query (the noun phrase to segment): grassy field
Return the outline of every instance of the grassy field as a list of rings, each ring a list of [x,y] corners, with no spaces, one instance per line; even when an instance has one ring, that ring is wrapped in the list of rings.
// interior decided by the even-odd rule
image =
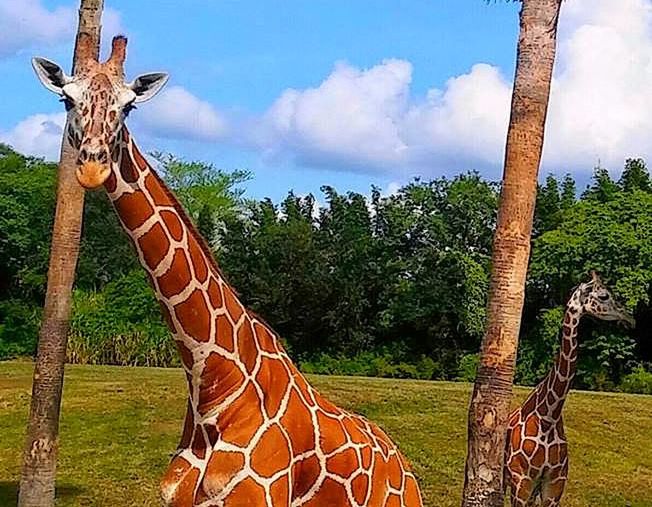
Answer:
[[[157,506],[157,483],[179,438],[184,410],[185,380],[180,370],[69,366],[67,370],[62,418],[58,506]],[[466,384],[334,377],[310,377],[313,384],[338,404],[367,416],[385,428],[412,461],[420,479],[427,507],[459,506],[465,448],[465,417],[470,386]],[[652,507],[652,397],[572,392],[566,411],[566,427],[571,446],[571,479],[564,507]],[[15,505],[20,457],[29,402],[32,365],[28,363],[0,363],[0,506]],[[526,390],[518,390],[519,399],[525,395]]]

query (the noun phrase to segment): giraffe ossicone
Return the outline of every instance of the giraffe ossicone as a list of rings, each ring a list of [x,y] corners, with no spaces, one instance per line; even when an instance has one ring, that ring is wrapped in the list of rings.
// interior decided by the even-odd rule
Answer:
[[[505,462],[505,487],[510,486],[512,507],[525,507],[537,505],[543,507],[558,507],[568,479],[568,445],[563,424],[562,409],[574,378],[579,345],[577,339],[579,322],[583,316],[588,315],[601,320],[616,321],[633,328],[635,320],[615,299],[596,273],[592,272],[590,281],[579,285],[573,292],[566,306],[562,328],[560,349],[551,370],[532,392],[521,407],[513,411],[509,418]]]
[[[78,42],[81,46],[79,54],[86,55],[79,63],[74,76],[68,76],[58,64],[44,58],[32,58],[32,64],[37,75],[46,88],[60,96],[68,112],[66,139],[79,153],[76,175],[80,184],[87,189],[97,188],[103,184],[109,176],[111,169],[111,161],[117,158],[120,145],[118,138],[124,120],[134,105],[152,98],[168,81],[168,74],[159,72],[141,75],[129,83],[125,83],[123,65],[125,60],[127,39],[122,36],[114,37],[112,45],[112,51],[106,62],[100,63],[88,55],[92,55],[91,38],[83,33]]]
[[[167,81],[167,74],[147,74],[125,85],[123,67],[127,40],[122,36],[114,39],[112,56],[103,64],[87,60],[76,76],[68,79],[58,65],[43,59],[33,59],[36,72],[47,88],[62,96],[68,110],[67,142],[80,149],[78,179],[83,186],[91,187],[103,184],[150,280],[167,323],[175,338],[188,382],[188,403],[181,441],[161,481],[161,496],[166,506],[182,507],[287,506],[415,507],[423,505],[417,482],[404,457],[384,432],[371,422],[334,406],[313,389],[287,356],[276,334],[261,319],[244,307],[220,272],[212,254],[171,191],[143,157],[123,123],[132,104],[150,97]]]

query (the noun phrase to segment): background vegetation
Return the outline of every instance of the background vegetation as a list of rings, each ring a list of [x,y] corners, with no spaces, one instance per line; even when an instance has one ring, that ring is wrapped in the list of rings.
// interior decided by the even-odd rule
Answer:
[[[147,368],[67,366],[61,423],[57,503],[58,507],[123,505],[149,507],[158,506],[158,482],[178,442],[185,408],[186,379],[180,370]],[[422,488],[425,507],[455,507],[460,506],[466,445],[466,419],[471,386],[465,383],[310,376],[311,383],[338,405],[365,415],[384,428],[412,463]],[[652,454],[648,452],[652,425],[652,397],[606,393],[572,393],[563,413],[570,443],[571,477],[564,499],[564,507],[649,507],[652,503]],[[14,505],[31,383],[32,367],[31,363],[0,363],[0,435],[0,505]],[[523,400],[526,390],[517,388],[514,404]]]
[[[370,197],[323,187],[319,207],[314,196],[298,196],[290,191],[283,202],[244,200],[242,188],[250,175],[242,171],[226,173],[204,163],[189,163],[157,154],[162,174],[183,202],[213,249],[229,281],[240,291],[242,298],[283,336],[293,357],[306,372],[428,379],[469,380],[474,377],[480,340],[483,332],[491,243],[500,188],[473,173],[428,181],[414,180],[389,197],[372,187]],[[628,160],[621,178],[614,182],[604,168],[597,168],[591,184],[579,195],[572,177],[548,178],[540,189],[536,212],[535,235],[516,381],[531,385],[543,376],[554,356],[565,301],[572,288],[592,269],[602,272],[617,294],[635,314],[639,324],[633,332],[587,320],[582,327],[578,387],[652,393],[650,325],[652,320],[650,289],[652,278],[652,184],[643,160]],[[72,362],[156,366],[176,365],[176,354],[144,276],[103,192],[88,193],[69,351]],[[33,355],[44,291],[54,200],[55,166],[20,154],[0,145],[0,359]]]

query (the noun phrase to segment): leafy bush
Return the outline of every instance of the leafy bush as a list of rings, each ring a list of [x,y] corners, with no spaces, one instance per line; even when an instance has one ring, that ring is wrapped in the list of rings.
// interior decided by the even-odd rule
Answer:
[[[12,299],[10,300],[0,301],[0,360],[10,359],[21,356],[35,356],[38,337],[38,332],[41,312],[40,308],[28,304],[23,301]]]
[[[580,384],[593,390],[613,391],[625,372],[630,370],[634,363],[636,342],[628,336],[617,333],[596,333],[595,337],[580,343],[579,362],[577,377]]]
[[[362,352],[352,357],[341,356],[332,356],[326,353],[322,353],[311,360],[301,361],[299,365],[301,370],[306,373],[315,374],[382,377],[387,378],[421,379],[428,380],[442,377],[439,364],[427,356],[423,356],[413,363],[399,360],[386,350],[379,352]]]
[[[158,366],[171,366],[179,364],[175,345],[160,316],[160,310],[143,272],[138,269],[119,279],[107,284],[102,292],[75,291],[68,349],[68,359],[74,363]]]
[[[479,354],[469,354],[463,355],[460,359],[458,366],[458,370],[456,380],[466,382],[474,382],[476,378],[478,368],[480,363],[480,359]]]
[[[520,340],[518,358],[516,368],[515,381],[521,385],[532,386],[537,384],[547,373],[553,364],[560,341],[560,334],[564,313],[564,307],[554,307],[540,312],[532,330]]]
[[[648,371],[644,367],[639,365],[629,374],[624,376],[620,385],[620,390],[627,393],[643,394],[652,395],[652,372]]]

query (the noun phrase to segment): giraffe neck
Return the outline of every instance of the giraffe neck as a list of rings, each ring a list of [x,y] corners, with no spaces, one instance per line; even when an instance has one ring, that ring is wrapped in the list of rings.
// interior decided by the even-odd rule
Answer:
[[[545,401],[539,408],[543,415],[554,420],[558,420],[576,372],[577,363],[578,343],[577,339],[579,323],[582,316],[582,307],[578,294],[574,294],[567,305],[562,326],[560,349],[556,357],[555,362],[547,376],[539,386],[541,393],[545,395]]]
[[[189,407],[196,416],[204,414],[228,398],[246,373],[244,365],[256,361],[259,351],[253,338],[255,323],[247,316],[243,306],[221,274],[210,251],[176,198],[141,154],[126,128],[120,132],[119,144],[112,156],[112,170],[105,187],[123,226],[136,248],[141,265],[145,270],[161,307],[166,323],[174,336],[189,383]]]

